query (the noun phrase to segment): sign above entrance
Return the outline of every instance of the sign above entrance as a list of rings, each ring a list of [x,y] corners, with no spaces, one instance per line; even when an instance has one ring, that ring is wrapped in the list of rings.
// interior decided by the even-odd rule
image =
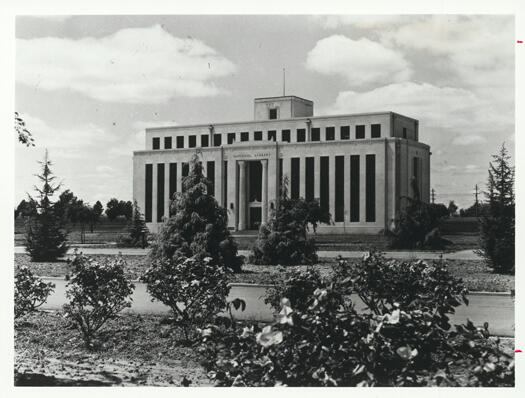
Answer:
[[[268,158],[272,155],[270,153],[266,152],[264,153],[235,153],[232,155],[234,159],[261,158]]]

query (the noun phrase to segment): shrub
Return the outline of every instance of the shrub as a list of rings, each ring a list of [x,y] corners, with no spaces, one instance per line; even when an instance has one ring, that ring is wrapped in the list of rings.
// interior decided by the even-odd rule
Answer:
[[[150,256],[151,261],[173,261],[180,264],[179,259],[194,257],[199,261],[210,256],[214,265],[229,267],[236,272],[241,271],[242,258],[237,255],[237,246],[233,240],[227,227],[227,211],[219,205],[213,196],[206,193],[209,182],[204,176],[202,166],[195,154],[190,163],[190,171],[188,176],[183,179],[183,192],[176,196],[171,205],[171,216],[161,227],[156,240],[152,245]]]
[[[53,291],[56,286],[52,283],[46,283],[42,281],[42,279],[33,274],[31,270],[28,267],[22,266],[16,269],[15,275],[14,308],[15,318],[19,318],[28,313],[32,312],[45,303],[48,297]]]
[[[292,199],[288,197],[286,186],[288,180],[284,179],[278,205],[271,216],[268,225],[261,225],[258,237],[252,249],[253,253],[249,260],[254,264],[273,265],[281,264],[285,265],[312,264],[318,261],[316,252],[317,250],[314,239],[307,236],[309,223],[315,230],[319,222],[330,223],[330,214],[319,206],[317,201],[306,201],[302,198]]]
[[[279,311],[273,324],[262,328],[257,325],[228,327],[212,325],[203,330],[201,351],[206,359],[204,363],[216,385],[229,386],[272,386],[277,385],[300,386],[444,386],[467,385],[471,386],[514,385],[514,367],[512,359],[503,355],[489,339],[487,328],[476,328],[470,321],[465,325],[458,325],[454,331],[447,331],[442,318],[457,305],[464,291],[460,281],[448,277],[444,270],[433,270],[421,263],[412,263],[402,275],[394,276],[394,285],[408,275],[413,285],[426,268],[431,275],[432,283],[416,285],[415,302],[411,299],[408,285],[400,295],[392,288],[380,294],[381,287],[373,285],[372,272],[369,276],[363,271],[357,271],[358,280],[354,285],[351,273],[323,279],[316,270],[311,268],[301,273],[295,272],[285,283],[270,294],[269,300]],[[349,296],[354,290],[361,296],[368,297],[367,302],[383,301],[374,305],[382,311],[357,313]],[[400,273],[403,267],[377,266],[373,274],[383,282],[394,273]],[[432,296],[432,290],[450,291],[457,302],[450,301],[442,307]],[[369,256],[358,267],[364,268],[371,265]],[[371,255],[375,262],[381,261],[381,257]]]
[[[493,156],[493,161],[490,165],[486,196],[488,200],[488,208],[480,219],[480,249],[478,253],[486,259],[489,266],[497,273],[515,273],[515,209],[514,186],[514,168],[510,166],[510,157],[504,145],[502,145],[500,153]]]
[[[191,341],[197,328],[209,322],[221,311],[226,309],[227,305],[226,300],[230,290],[228,283],[229,276],[231,272],[228,267],[215,265],[210,257],[202,259],[196,257],[186,258],[179,257],[177,262],[167,261],[153,261],[150,267],[140,279],[147,284],[147,289],[151,296],[171,308],[176,324],[183,330],[186,341]]]
[[[108,320],[116,318],[119,312],[131,306],[131,295],[135,286],[124,275],[125,261],[119,256],[113,259],[106,259],[100,262],[81,254],[75,254],[71,262],[71,276],[67,286],[66,296],[69,300],[68,304],[64,305],[64,310],[67,316],[81,333],[87,348],[94,348],[93,341],[97,332]]]
[[[407,205],[403,208],[398,217],[395,224],[395,228],[389,233],[390,237],[390,247],[400,249],[410,249],[427,247],[433,249],[439,249],[445,247],[449,242],[441,238],[440,229],[440,223],[444,216],[441,207],[423,202],[418,199],[414,199],[406,197]]]

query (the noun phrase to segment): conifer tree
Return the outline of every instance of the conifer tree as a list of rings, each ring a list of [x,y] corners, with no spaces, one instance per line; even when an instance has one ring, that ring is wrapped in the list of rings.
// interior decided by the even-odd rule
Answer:
[[[515,207],[514,184],[514,168],[510,164],[510,155],[503,144],[498,154],[493,156],[493,161],[489,164],[487,189],[485,193],[488,203],[487,210],[480,219],[480,247],[479,254],[483,256],[494,271],[500,273],[514,273],[515,269]]]
[[[220,206],[212,195],[208,194],[208,188],[210,183],[203,174],[203,166],[195,154],[189,164],[189,175],[183,178],[183,192],[177,194],[171,204],[170,218],[161,226],[157,239],[152,245],[150,256],[152,260],[167,261],[176,261],[181,258],[193,257],[198,260],[202,260],[207,257],[211,257],[213,264],[229,267],[235,271],[240,271],[242,260],[237,255],[237,246],[230,233],[227,226],[228,221],[226,209]]]
[[[133,206],[133,215],[131,219],[128,224],[128,235],[119,239],[119,246],[130,247],[140,247],[144,248],[148,245],[147,238],[149,231],[146,225],[144,218],[136,201],[134,199]]]
[[[60,187],[60,184],[55,185],[54,181],[56,179],[51,170],[52,163],[49,159],[47,150],[46,149],[44,159],[41,163],[41,174],[36,175],[42,184],[41,188],[34,186],[38,194],[37,200],[30,197],[30,201],[35,201],[37,209],[37,213],[31,216],[26,224],[26,250],[29,254],[32,261],[50,261],[55,260],[66,253],[68,248],[66,242],[67,237],[63,229],[63,222],[61,217],[55,212],[54,205],[51,198]]]

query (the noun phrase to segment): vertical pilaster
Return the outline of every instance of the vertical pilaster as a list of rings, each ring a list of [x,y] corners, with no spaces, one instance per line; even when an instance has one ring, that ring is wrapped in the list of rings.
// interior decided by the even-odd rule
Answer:
[[[329,156],[329,211],[332,216],[332,219],[336,220],[335,219],[335,182],[336,184],[335,175],[335,157],[336,156],[333,155]]]
[[[345,209],[344,218],[345,223],[350,223],[350,210],[349,206],[350,200],[350,157],[345,155],[344,160],[344,205]]]
[[[263,224],[267,224],[268,214],[268,159],[263,159],[265,160],[261,160],[262,166],[262,210],[261,208],[262,213],[261,220]]]
[[[229,219],[228,223],[230,227],[236,230],[238,226],[238,212],[237,177],[237,163],[232,155],[228,157],[227,172],[228,175],[227,180],[227,203],[226,203],[228,214]]]
[[[239,161],[239,218],[238,229],[241,231],[246,229],[246,161]]]
[[[158,171],[158,167],[156,163],[153,163],[153,167],[152,190],[152,223],[157,226],[157,213],[158,215],[157,208],[157,196],[158,186],[157,179]],[[155,232],[159,230],[155,227]]]
[[[182,191],[182,168],[183,163],[182,162],[178,162],[177,167],[176,189],[176,192],[181,193]]]
[[[314,198],[319,201],[320,197],[320,157],[315,155],[314,160]]]
[[[164,217],[166,217],[166,219],[169,219],[170,211],[170,204],[169,189],[170,167],[170,163],[168,162],[169,163],[164,163]]]

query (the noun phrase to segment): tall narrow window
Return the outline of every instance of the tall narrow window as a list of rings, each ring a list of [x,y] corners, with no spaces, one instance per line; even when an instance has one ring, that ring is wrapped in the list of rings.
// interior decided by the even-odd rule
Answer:
[[[311,131],[311,141],[320,141],[320,128],[312,128]]]
[[[262,141],[263,135],[262,136],[262,131],[254,131],[254,140],[257,141]]]
[[[286,129],[281,131],[281,141],[284,142],[290,142],[290,130],[288,129]]]
[[[270,109],[269,110],[269,119],[277,119],[277,108],[272,108]]]
[[[241,142],[244,142],[249,141],[249,132],[241,132],[240,134],[240,138]]]
[[[172,149],[172,137],[164,137],[164,149]]]
[[[152,142],[152,148],[153,150],[157,150],[160,149],[160,137],[153,137]]]
[[[340,129],[340,139],[343,140],[349,140],[350,138],[350,126],[341,126]]]
[[[184,147],[184,136],[179,136],[177,137],[176,138],[176,147],[179,148],[179,149]]]
[[[233,144],[235,141],[235,133],[228,133],[227,136],[227,143],[229,144]]]
[[[268,133],[268,141],[276,141],[276,130],[269,130]]]
[[[421,158],[417,157],[413,157],[413,181],[412,185],[413,197],[421,199],[421,186],[422,188],[421,179],[421,170],[420,166],[421,162]]]
[[[174,199],[174,195],[177,190],[177,163],[170,163],[169,168],[169,196],[170,202]]]
[[[201,135],[201,147],[209,147],[209,136],[207,135]]]
[[[306,140],[306,130],[304,129],[297,129],[297,142],[305,142]]]
[[[406,139],[407,139],[407,128],[405,127],[403,127],[402,132],[403,138]]]
[[[220,134],[214,134],[213,137],[213,145],[216,147],[218,147],[222,145],[222,135]]]
[[[299,198],[300,180],[300,159],[298,158],[291,158],[291,171],[290,194],[290,198],[295,199]]]
[[[333,127],[326,127],[325,132],[325,139],[326,141],[330,141],[335,140],[335,128]]]
[[[227,208],[228,198],[227,194],[228,192],[228,161],[224,161],[223,166],[224,167],[223,172],[223,196],[224,200],[223,205],[224,208]]]
[[[184,192],[185,190],[184,184],[185,180],[185,177],[187,177],[189,173],[189,164],[185,162],[182,164],[181,174],[182,180],[181,188],[182,187],[181,191]]]
[[[153,164],[146,164],[145,167],[145,222],[152,222],[152,190],[153,168]]]
[[[329,156],[321,156],[320,159],[320,207],[329,212]]]
[[[356,139],[364,139],[365,137],[365,126],[363,125],[357,125],[356,128]]]
[[[376,182],[375,169],[375,155],[366,155],[366,222],[375,222],[376,215],[375,180]]]
[[[374,138],[380,138],[381,136],[381,124],[372,124],[371,127],[371,137]]]
[[[360,216],[360,155],[352,155],[350,158],[350,222],[359,222]]]
[[[344,156],[336,156],[335,159],[335,212],[334,221],[339,222],[344,221],[344,185],[345,181],[344,176]]]
[[[188,146],[189,148],[193,148],[196,147],[197,142],[196,137],[195,135],[191,135],[189,136],[188,137]]]
[[[157,165],[157,222],[162,222],[164,214],[164,180],[165,166],[162,162]]]
[[[206,176],[209,182],[208,187],[208,194],[214,196],[215,194],[215,162],[213,161],[207,161],[206,167],[207,167],[206,171],[207,175]]]
[[[305,197],[306,201],[314,201],[314,182],[315,178],[314,171],[314,157],[306,157],[305,160]]]

